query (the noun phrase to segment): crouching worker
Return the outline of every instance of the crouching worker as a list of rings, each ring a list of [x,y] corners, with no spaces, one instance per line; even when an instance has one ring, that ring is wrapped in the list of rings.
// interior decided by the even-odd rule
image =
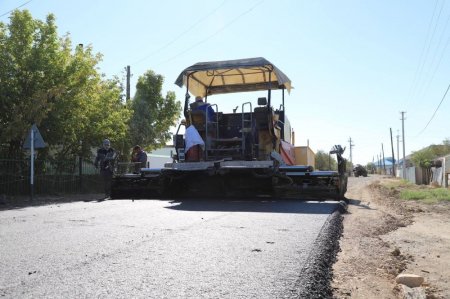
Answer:
[[[105,199],[109,199],[111,195],[111,186],[113,173],[115,154],[115,150],[111,146],[111,142],[106,138],[103,142],[102,147],[97,150],[97,155],[95,159],[94,165],[96,168],[100,168],[100,174],[102,178],[104,186]]]
[[[131,162],[135,163],[135,173],[139,173],[140,172],[140,168],[146,167],[147,165],[147,153],[138,145],[136,145],[133,149],[131,160]]]

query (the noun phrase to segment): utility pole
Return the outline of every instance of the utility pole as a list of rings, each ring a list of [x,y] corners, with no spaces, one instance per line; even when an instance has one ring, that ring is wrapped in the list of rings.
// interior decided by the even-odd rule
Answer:
[[[127,71],[126,78],[126,102],[128,103],[130,100],[130,79],[131,75],[130,72],[130,68],[129,64],[126,68],[126,73]]]
[[[402,162],[403,168],[402,166],[403,174],[403,179],[407,180],[406,179],[406,169],[405,152],[405,140],[404,125],[404,121],[405,119],[404,114],[406,113],[405,111],[401,111],[402,119],[401,117],[402,123],[402,134],[403,152],[403,164]]]
[[[348,142],[349,141],[350,157],[349,156],[351,164],[353,165],[352,160],[352,148],[355,146],[352,142],[352,140],[350,136],[349,138]]]
[[[378,154],[377,155],[377,167],[380,168],[380,164],[380,160]],[[381,169],[380,169],[380,173],[381,173]]]
[[[34,141],[35,137],[35,133],[33,129],[33,127],[30,132],[30,149],[31,153],[30,158],[30,202],[32,202],[34,197],[34,170],[35,150]]]
[[[350,136],[349,138],[349,146],[350,154],[349,158],[351,166],[353,169],[352,156],[352,149],[354,145],[352,142],[352,140]],[[350,172],[350,177],[352,173],[353,172]]]
[[[392,128],[390,128],[391,145],[392,155],[392,174],[394,178],[395,176],[395,163],[394,148],[393,143]]]
[[[399,162],[400,158],[399,153],[399,130],[397,130],[397,137],[396,135],[397,141],[397,164],[396,162],[397,166],[397,170],[399,170]]]
[[[382,154],[380,150],[380,156],[379,154],[380,160],[379,159],[380,162],[380,174],[383,174],[383,169]]]
[[[372,168],[373,166],[372,170],[372,174],[376,173],[377,167],[375,165],[375,156],[372,156]]]
[[[388,174],[386,172],[385,159],[384,150],[383,143],[381,143],[382,148],[382,152],[383,164],[384,174]]]

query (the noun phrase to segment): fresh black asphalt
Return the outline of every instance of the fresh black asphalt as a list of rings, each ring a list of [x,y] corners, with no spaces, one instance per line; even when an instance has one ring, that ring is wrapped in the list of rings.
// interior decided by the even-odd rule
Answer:
[[[188,200],[177,202],[162,200],[113,200],[101,202],[78,202],[0,211],[0,297],[5,298],[294,298],[298,297],[325,298],[330,294],[329,281],[331,275],[329,271],[338,248],[338,241],[341,231],[341,215],[336,210],[341,206],[335,202],[306,202],[290,200],[250,200],[242,201]]]

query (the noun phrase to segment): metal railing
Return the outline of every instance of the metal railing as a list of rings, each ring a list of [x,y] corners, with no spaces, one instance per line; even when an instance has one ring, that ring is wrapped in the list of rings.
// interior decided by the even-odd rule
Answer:
[[[77,158],[69,161],[55,161],[35,159],[34,192],[37,194],[57,194],[95,192],[102,192],[102,181],[98,174],[98,170],[94,166],[92,161],[88,161]],[[0,194],[11,195],[26,195],[30,193],[30,159],[0,159]]]

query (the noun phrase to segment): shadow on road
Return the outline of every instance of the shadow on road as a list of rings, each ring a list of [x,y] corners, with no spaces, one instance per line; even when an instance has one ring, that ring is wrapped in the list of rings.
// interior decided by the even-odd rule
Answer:
[[[306,201],[291,199],[284,199],[262,198],[238,199],[180,199],[174,200],[158,198],[148,199],[113,199],[118,202],[123,201],[166,201],[172,205],[165,207],[168,209],[183,211],[206,211],[229,212],[249,212],[272,213],[309,214],[330,214],[340,207],[340,203],[335,201]],[[28,198],[15,199],[0,204],[0,211],[42,206],[78,202],[100,203],[103,198],[100,194],[60,196],[36,198],[32,203]]]
[[[168,209],[184,211],[207,211],[230,212],[251,212],[274,213],[318,214],[330,214],[340,207],[338,202],[329,202],[285,200],[267,200],[256,199],[252,200],[195,200],[171,201],[177,205],[166,207]]]
[[[360,200],[352,199],[346,199],[348,200],[348,204],[351,205],[357,206],[358,208],[372,210],[377,210],[375,209],[374,209],[368,205],[364,204],[362,204]]]
[[[21,209],[31,207],[36,207],[49,205],[62,204],[76,202],[97,202],[105,197],[100,194],[67,194],[69,195],[51,196],[37,196],[31,201],[29,197],[21,196],[0,198],[0,211]]]

